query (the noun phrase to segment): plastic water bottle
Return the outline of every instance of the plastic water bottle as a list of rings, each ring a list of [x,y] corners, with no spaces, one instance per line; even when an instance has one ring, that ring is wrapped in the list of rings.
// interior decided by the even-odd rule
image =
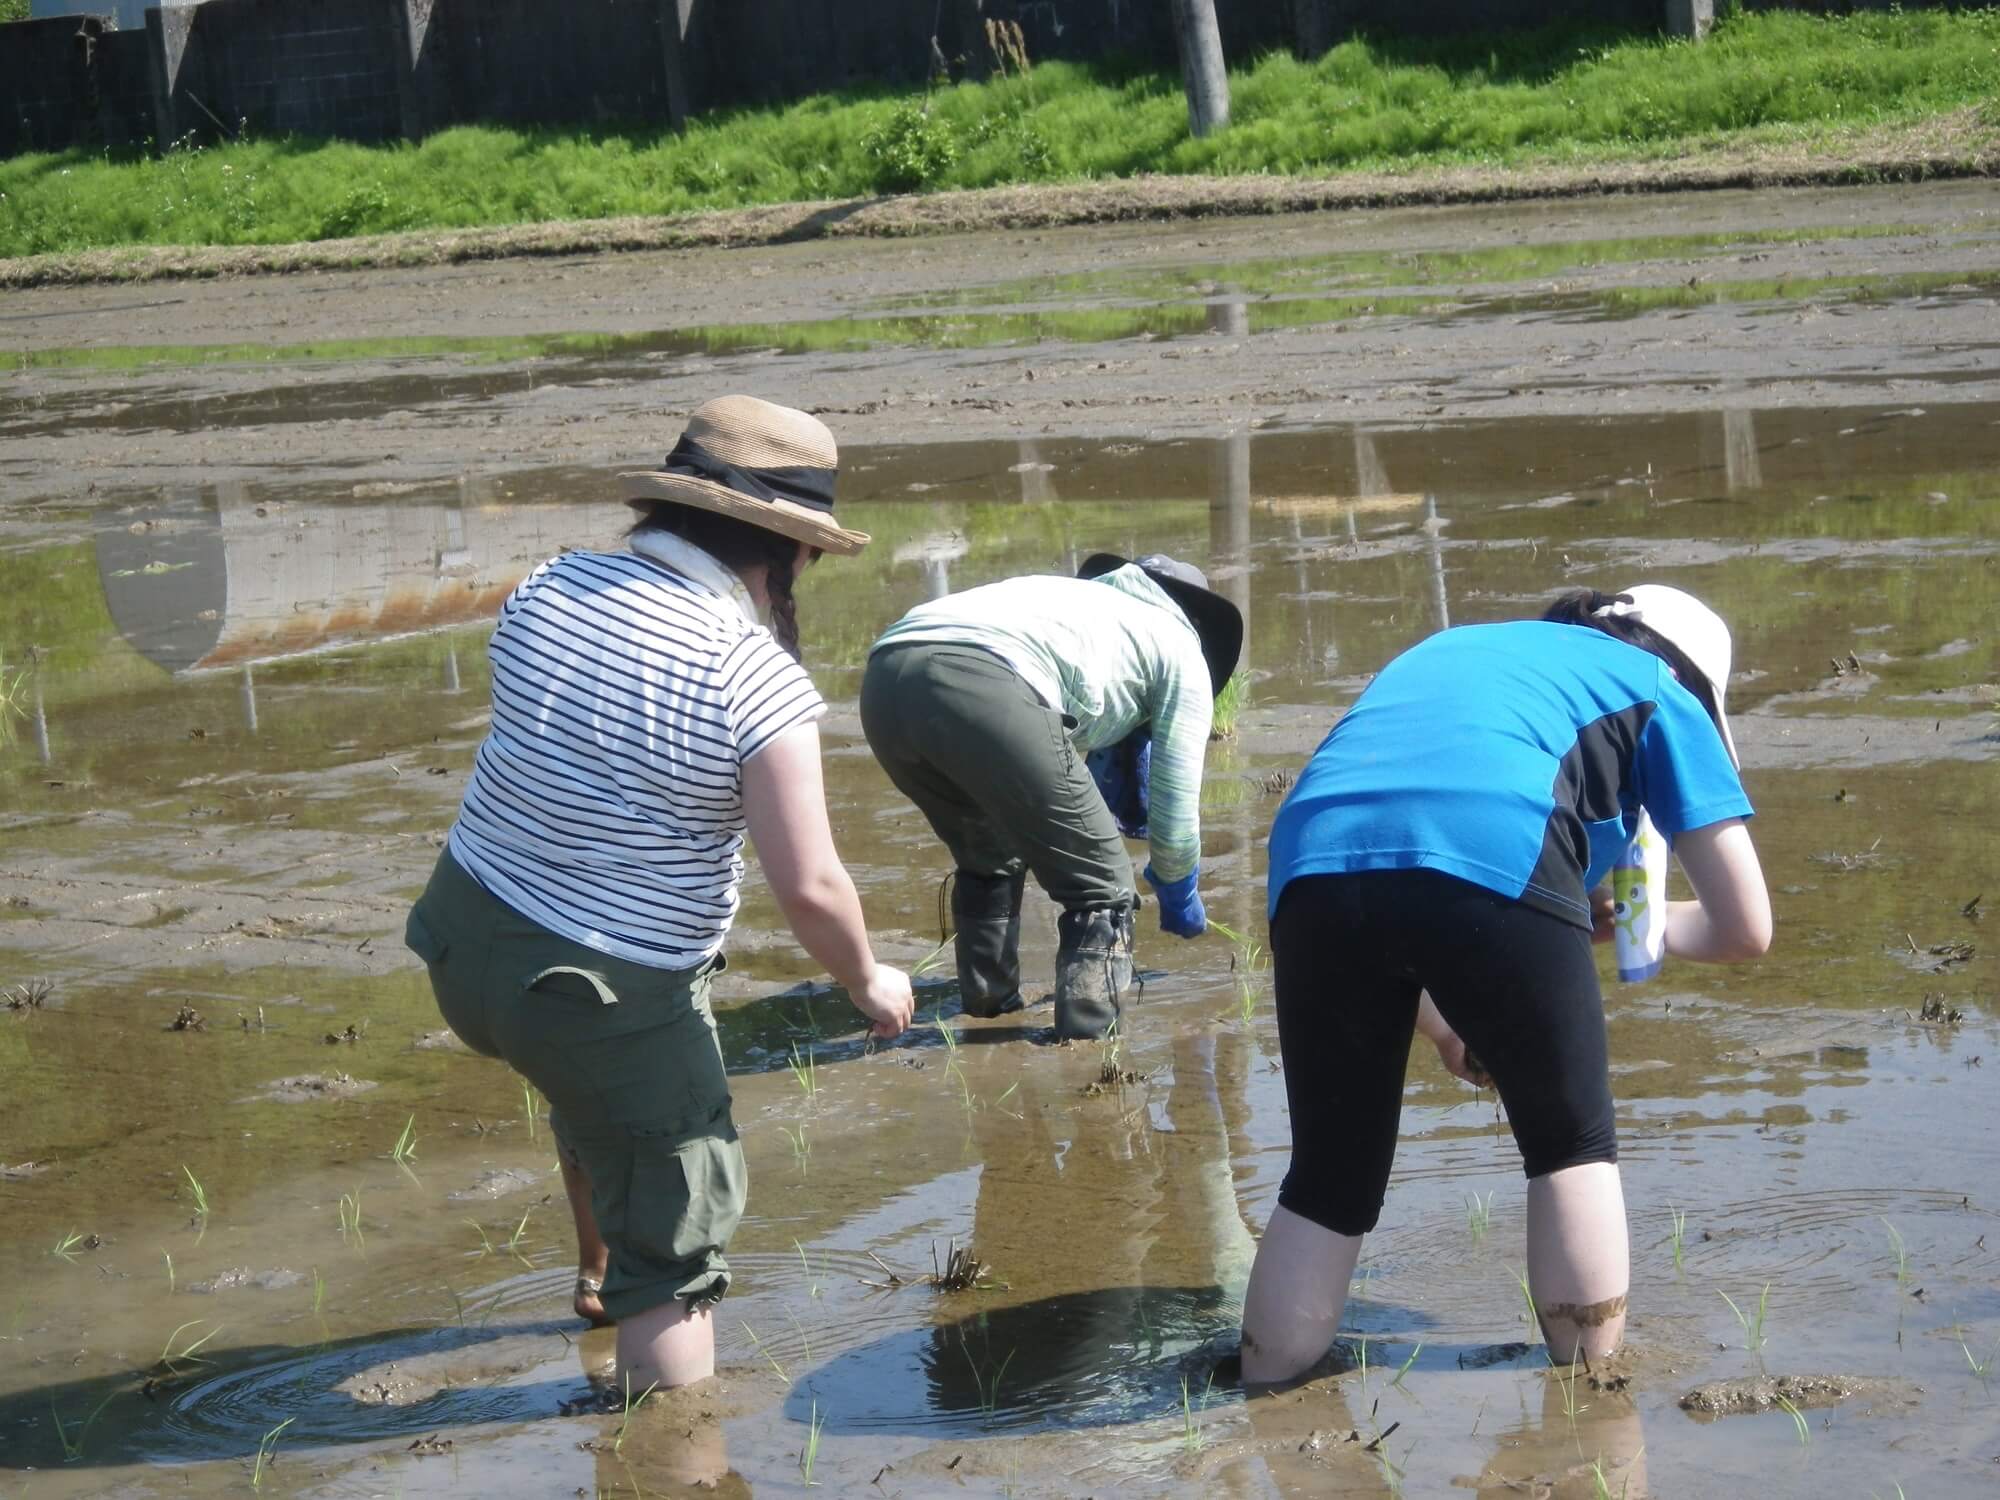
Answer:
[[[1638,983],[1653,978],[1663,966],[1666,934],[1666,881],[1669,852],[1667,842],[1642,811],[1632,840],[1611,869],[1610,881],[1614,902],[1614,943],[1619,980]]]

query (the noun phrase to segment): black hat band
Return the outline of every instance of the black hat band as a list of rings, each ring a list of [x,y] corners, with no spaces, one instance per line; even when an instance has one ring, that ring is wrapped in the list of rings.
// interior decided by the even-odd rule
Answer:
[[[813,466],[742,468],[731,465],[684,434],[665,461],[664,472],[707,480],[766,503],[783,500],[830,515],[834,508],[835,469]]]

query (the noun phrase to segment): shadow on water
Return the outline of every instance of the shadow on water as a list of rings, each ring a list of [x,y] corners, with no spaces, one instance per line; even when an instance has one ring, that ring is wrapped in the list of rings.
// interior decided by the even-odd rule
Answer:
[[[437,1431],[544,1419],[590,1391],[582,1377],[552,1378],[561,1324],[530,1322],[503,1326],[395,1328],[303,1347],[259,1343],[219,1349],[211,1344],[173,1365],[39,1386],[0,1396],[0,1469],[41,1469],[69,1464],[118,1466],[142,1457],[151,1462],[249,1458],[281,1422],[286,1442],[339,1445],[383,1442]]]

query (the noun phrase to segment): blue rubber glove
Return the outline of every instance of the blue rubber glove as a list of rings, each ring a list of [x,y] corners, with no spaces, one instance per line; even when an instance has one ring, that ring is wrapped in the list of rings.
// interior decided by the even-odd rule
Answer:
[[[1122,835],[1141,840],[1147,836],[1151,747],[1149,729],[1141,728],[1114,745],[1086,754],[1086,764]]]
[[[1156,893],[1160,909],[1160,924],[1163,931],[1188,939],[1200,937],[1207,929],[1205,909],[1197,889],[1198,865],[1181,879],[1163,884],[1157,880],[1149,864],[1143,874]]]

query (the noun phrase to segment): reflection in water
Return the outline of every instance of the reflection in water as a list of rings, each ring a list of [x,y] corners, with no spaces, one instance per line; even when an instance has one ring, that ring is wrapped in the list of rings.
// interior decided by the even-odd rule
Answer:
[[[1979,1182],[1991,1177],[1990,1142],[1962,1125],[1991,1070],[1989,953],[1931,970],[1984,877],[1995,816],[1991,572],[2000,554],[2000,407],[1925,413],[1789,410],[1377,430],[1235,428],[1209,441],[1148,444],[1067,438],[852,450],[841,503],[879,542],[846,570],[814,570],[800,591],[810,662],[830,696],[828,781],[840,838],[877,931],[914,958],[935,943],[935,881],[848,724],[854,670],[882,625],[924,596],[1113,549],[1185,554],[1245,611],[1257,688],[1236,743],[1217,747],[1204,802],[1213,913],[1247,935],[1262,933],[1263,777],[1295,765],[1375,667],[1433,628],[1527,612],[1560,586],[1660,571],[1735,601],[1746,669],[1738,715],[1764,735],[1753,771],[1788,949],[1752,976],[1687,975],[1612,1002],[1640,1292],[1661,1366],[1704,1368],[1731,1327],[1715,1288],[1748,1298],[1773,1281],[1772,1317],[1799,1354],[1944,1373],[1946,1318],[1982,1319],[1976,1354],[1996,1338]],[[231,970],[240,909],[200,910],[235,893],[392,926],[393,887],[419,880],[485,709],[484,637],[504,589],[562,545],[608,543],[625,518],[600,476],[575,475],[568,504],[520,475],[388,498],[260,486],[178,490],[41,554],[11,618],[43,650],[0,764],[10,846],[0,937],[59,982],[54,1011],[0,1018],[11,1161],[62,1159],[62,1167],[0,1186],[24,1315],[0,1302],[5,1462],[57,1462],[46,1410],[85,1416],[108,1376],[49,1381],[87,1327],[92,1360],[187,1320],[151,1252],[195,1255],[173,1184],[187,1159],[225,1205],[199,1254],[319,1269],[383,1331],[323,1359],[283,1343],[305,1299],[215,1304],[232,1324],[281,1330],[179,1389],[170,1419],[135,1396],[104,1417],[105,1459],[243,1452],[284,1416],[405,1447],[417,1428],[536,1425],[578,1382],[573,1351],[551,1335],[516,1368],[440,1351],[466,1384],[358,1415],[328,1387],[423,1368],[432,1351],[402,1326],[467,1284],[470,1233],[448,1195],[497,1162],[537,1184],[479,1219],[490,1229],[548,1187],[546,1142],[523,1139],[520,1104],[474,1060],[408,1049],[433,1022],[405,971],[311,977],[304,937]],[[1096,1059],[1020,1042],[1045,1013],[964,1031],[962,1097],[935,1027],[868,1057],[839,995],[772,994],[807,968],[753,891],[719,1019],[756,1179],[733,1315],[755,1327],[796,1383],[728,1431],[728,1460],[745,1474],[785,1471],[816,1398],[830,1429],[916,1445],[1001,1431],[1101,1430],[1098,1489],[1202,1486],[1211,1475],[1172,1470],[1183,1375],[1197,1392],[1232,1339],[1250,1237],[1275,1195],[1287,1133],[1266,992],[1238,1019],[1228,946],[1140,936],[1149,982],[1124,1058],[1146,1081],[1085,1096]],[[1518,1335],[1518,1168],[1491,1106],[1417,1067],[1397,1200],[1349,1328],[1398,1363],[1426,1340],[1407,1383],[1429,1404],[1390,1444],[1422,1493],[1461,1478],[1592,1494],[1588,1465],[1672,1490],[1693,1450],[1670,1421],[1642,1467],[1636,1415],[1606,1392],[1572,1434],[1560,1392],[1503,1346]],[[1357,1443],[1322,1465],[1301,1443],[1403,1410],[1353,1370],[1293,1407],[1216,1394],[1217,1452],[1251,1429],[1229,1483],[1311,1490],[1331,1472],[1378,1493],[1382,1476]],[[996,1268],[986,1292],[873,1291],[870,1250],[912,1274],[954,1237]],[[551,1227],[539,1269],[474,1311],[500,1321],[559,1312],[568,1277]],[[245,1102],[258,1082],[331,1066],[379,1085],[349,1101],[285,1107]],[[562,1433],[549,1491],[624,1485],[625,1468]],[[334,1235],[333,1201],[360,1187],[383,1231],[363,1258]],[[412,1187],[378,1157],[415,1108],[428,1182]],[[90,973],[124,922],[164,945],[105,983]],[[1896,1225],[1944,1312],[1899,1291],[1881,1219]],[[783,1063],[795,1041],[814,1048],[833,1103],[801,1105]],[[103,1277],[46,1253],[71,1226],[104,1233]],[[191,817],[244,873],[185,877]],[[694,1453],[634,1423],[641,1481]],[[1931,990],[1974,1013],[1959,1029],[1897,1019]],[[1471,1237],[1460,1192],[1493,1190],[1491,1238]],[[206,1034],[164,1030],[184,993],[217,1022]],[[1669,1250],[1669,1207],[1690,1211],[1684,1275]],[[319,1038],[372,1015],[370,1041],[331,1052]],[[177,1101],[137,1129],[122,1098]],[[190,1154],[226,1137],[232,1173]],[[950,1010],[949,980],[929,976],[925,1006]],[[77,1307],[79,1277],[118,1302]],[[228,1024],[268,1005],[268,1032]]]
[[[453,625],[489,622],[507,593],[533,566],[566,546],[609,540],[626,515],[622,505],[497,504],[490,483],[466,482],[454,504],[354,501],[324,506],[257,497],[241,482],[172,493],[157,504],[116,511],[97,533],[96,556],[107,608],[120,633],[146,657],[171,672],[198,671],[294,656]],[[245,671],[246,721],[256,726],[254,691]]]

